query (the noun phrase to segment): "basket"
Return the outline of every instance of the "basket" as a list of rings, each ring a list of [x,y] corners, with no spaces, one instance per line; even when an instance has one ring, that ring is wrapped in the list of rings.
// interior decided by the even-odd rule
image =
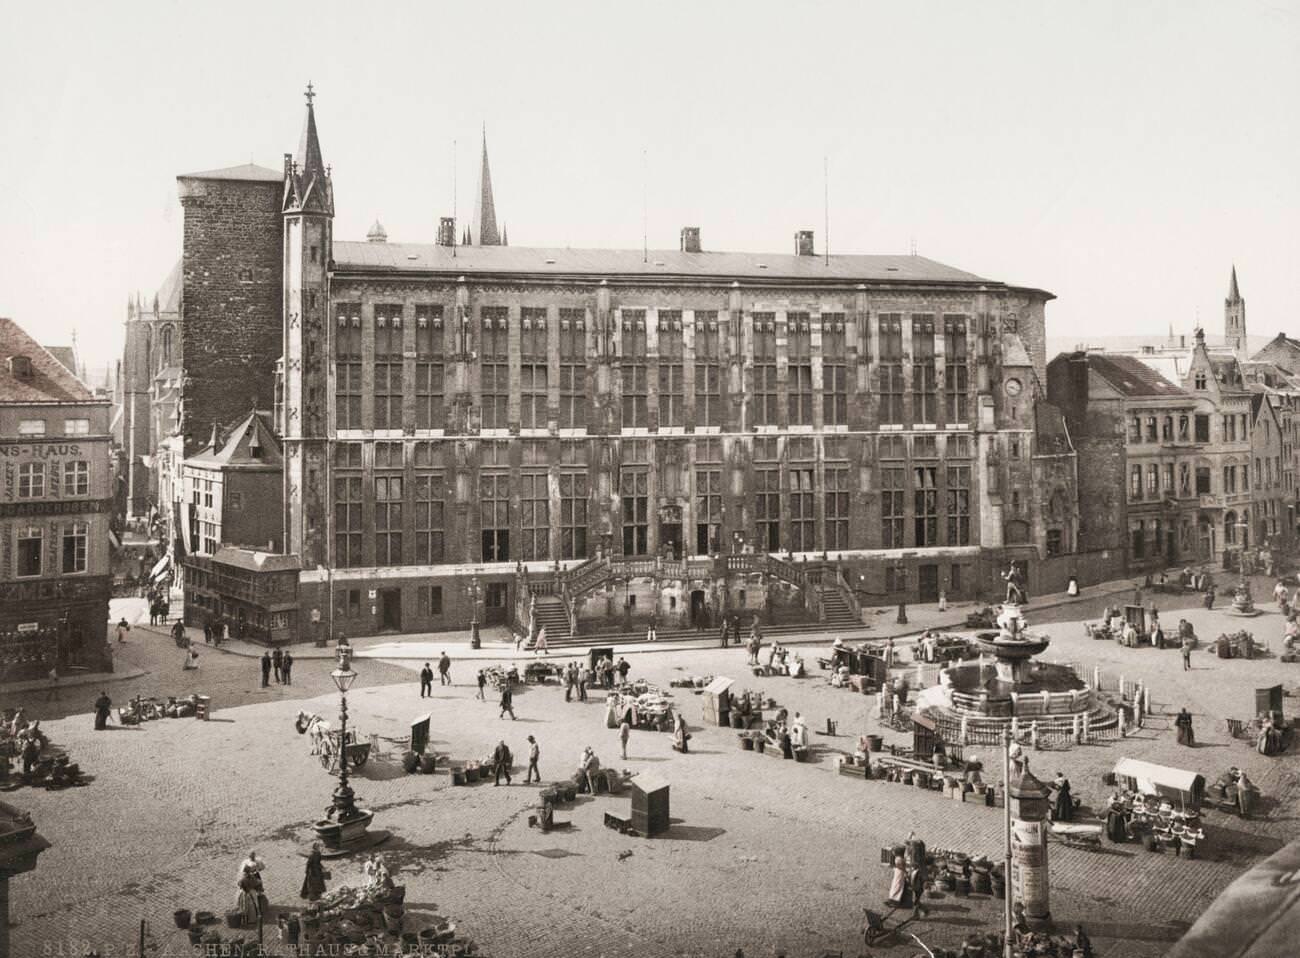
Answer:
[[[564,801],[571,803],[576,801],[577,793],[577,787],[571,783],[564,785],[563,790]]]
[[[462,786],[467,784],[467,776],[464,769],[452,769],[452,784],[456,786]]]
[[[470,784],[476,783],[480,780],[481,774],[480,766],[467,766],[464,771],[466,782]]]
[[[750,736],[742,734],[743,735],[738,736],[740,748],[744,750],[754,751],[754,741]]]

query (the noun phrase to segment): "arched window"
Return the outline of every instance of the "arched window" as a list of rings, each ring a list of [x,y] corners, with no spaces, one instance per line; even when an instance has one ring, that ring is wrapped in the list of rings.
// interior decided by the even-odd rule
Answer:
[[[173,330],[172,326],[164,326],[161,333],[160,354],[160,361],[163,367],[170,366],[172,362]]]
[[[1231,511],[1224,514],[1224,545],[1230,547],[1235,545],[1237,540],[1237,516],[1235,512]]]

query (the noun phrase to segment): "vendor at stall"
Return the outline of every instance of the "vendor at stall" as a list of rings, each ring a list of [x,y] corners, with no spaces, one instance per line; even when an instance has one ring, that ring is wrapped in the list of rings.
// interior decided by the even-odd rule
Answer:
[[[1283,734],[1281,730],[1275,724],[1271,713],[1263,713],[1260,722],[1260,731],[1257,741],[1257,750],[1260,754],[1268,756],[1275,755],[1282,751]]]
[[[1127,805],[1117,793],[1112,793],[1109,800],[1105,828],[1107,836],[1113,843],[1122,843],[1127,841],[1129,837],[1129,825],[1130,815]]]
[[[830,683],[833,687],[840,688],[847,687],[850,683],[850,671],[848,665],[840,665],[835,671],[831,678]]]
[[[1073,820],[1074,814],[1074,806],[1070,783],[1063,773],[1059,772],[1049,787],[1055,794],[1052,809],[1052,820],[1059,822],[1069,822]]]

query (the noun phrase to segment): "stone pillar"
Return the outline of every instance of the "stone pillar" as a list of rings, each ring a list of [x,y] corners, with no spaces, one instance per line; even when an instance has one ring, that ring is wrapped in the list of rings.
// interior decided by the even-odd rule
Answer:
[[[1013,778],[1008,787],[1008,798],[1012,820],[1011,835],[1012,874],[1008,876],[1009,882],[1008,894],[1024,906],[1026,916],[1034,923],[1050,921],[1047,827],[1049,788],[1025,770],[1018,778]]]

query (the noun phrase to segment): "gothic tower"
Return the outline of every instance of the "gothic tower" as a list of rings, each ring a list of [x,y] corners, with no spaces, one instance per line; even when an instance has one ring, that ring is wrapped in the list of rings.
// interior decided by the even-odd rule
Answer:
[[[283,206],[284,305],[283,320],[283,409],[280,430],[284,439],[285,509],[285,551],[298,555],[305,570],[328,563],[327,449],[331,328],[328,318],[328,270],[332,255],[333,194],[329,168],[324,165],[314,114],[314,92],[308,84],[305,123],[296,155],[285,154]]]
[[[469,245],[489,246],[503,245],[498,230],[486,142],[485,131],[483,137],[479,186],[470,230]]]
[[[1240,357],[1245,357],[1248,348],[1246,324],[1245,303],[1239,292],[1235,264],[1232,269],[1229,292],[1225,302],[1225,343]]]

